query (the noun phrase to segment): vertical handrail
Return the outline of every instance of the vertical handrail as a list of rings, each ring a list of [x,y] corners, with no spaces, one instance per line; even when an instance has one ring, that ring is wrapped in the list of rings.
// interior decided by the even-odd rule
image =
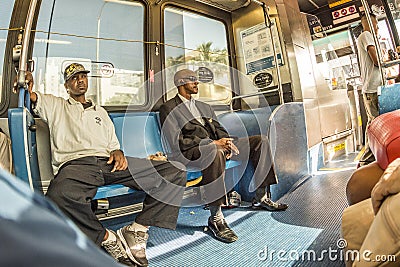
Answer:
[[[386,82],[385,75],[383,70],[382,61],[382,52],[380,48],[379,41],[377,35],[377,31],[376,33],[374,27],[372,27],[372,20],[370,14],[370,9],[368,4],[366,0],[361,0],[361,2],[364,8],[364,10],[369,27],[373,36],[377,55],[378,59],[378,66],[381,76],[381,85],[385,86],[385,80]]]
[[[400,40],[395,22],[387,0],[381,0],[383,6],[386,14],[386,17],[390,27],[391,36],[392,36],[396,47],[399,46],[400,46]]]
[[[277,81],[280,103],[280,104],[284,104],[281,76],[279,62],[274,40],[272,26],[272,22],[268,12],[268,9],[265,3],[263,1],[262,6],[264,15],[264,19],[266,27],[270,30],[269,31],[271,38],[273,51],[274,57],[275,66],[277,74]],[[275,26],[277,29],[277,22],[275,19]],[[280,56],[283,57],[283,55]]]
[[[27,70],[28,54],[28,50],[31,31],[34,18],[35,10],[36,10],[37,0],[31,0],[29,8],[27,17],[25,23],[25,27],[23,37],[21,56],[20,58],[17,82],[17,86],[20,91],[19,96],[18,107],[22,107],[26,106],[28,109],[30,106],[29,93],[24,93],[26,92],[20,90],[27,90],[27,86],[25,77]],[[26,100],[25,99],[26,96],[28,96]]]

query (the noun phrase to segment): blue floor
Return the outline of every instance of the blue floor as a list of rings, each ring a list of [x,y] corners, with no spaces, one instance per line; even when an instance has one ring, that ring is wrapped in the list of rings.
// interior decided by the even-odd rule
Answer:
[[[238,209],[224,212],[227,220],[230,225],[235,231],[239,237],[238,241],[230,244],[225,244],[218,241],[209,235],[209,231],[205,232],[204,228],[209,212],[199,208],[193,209],[184,208],[181,212],[178,227],[176,231],[168,231],[156,229],[151,229],[150,235],[153,237],[149,240],[148,249],[148,255],[151,266],[262,266],[269,265],[273,260],[276,266],[290,266],[289,262],[278,262],[278,260],[268,259],[269,255],[275,256],[273,251],[278,251],[282,249],[293,250],[303,250],[310,246],[323,229],[305,227],[283,223],[275,220],[270,212],[257,212],[246,209]]]
[[[243,207],[224,211],[226,219],[239,237],[238,241],[230,244],[221,243],[209,235],[210,231],[205,231],[209,211],[205,210],[200,207],[192,208],[181,208],[176,231],[162,229],[154,227],[150,228],[147,253],[149,260],[150,266],[256,266],[344,266],[342,250],[338,246],[340,239],[340,224],[342,211],[347,205],[345,194],[345,186],[350,175],[354,169],[352,158],[346,158],[339,162],[334,162],[319,174],[309,177],[300,185],[284,196],[281,201],[289,204],[288,210],[284,212],[277,212],[255,211],[245,206],[250,204],[245,202]],[[112,228],[119,228],[123,223],[113,225]],[[342,167],[335,169],[335,164]]]

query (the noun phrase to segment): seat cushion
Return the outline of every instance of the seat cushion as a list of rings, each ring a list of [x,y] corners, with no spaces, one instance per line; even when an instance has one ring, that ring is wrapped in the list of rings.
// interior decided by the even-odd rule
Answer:
[[[379,105],[379,114],[383,114],[389,112],[399,109],[400,109],[400,83],[390,85],[382,86],[379,89],[378,101]]]

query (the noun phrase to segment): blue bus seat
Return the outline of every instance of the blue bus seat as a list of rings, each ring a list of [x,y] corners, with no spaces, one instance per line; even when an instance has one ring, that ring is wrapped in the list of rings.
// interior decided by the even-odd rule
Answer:
[[[162,144],[161,137],[159,119],[157,112],[134,112],[130,113],[111,113],[110,117],[114,124],[117,137],[126,156],[130,156],[144,158],[152,154],[165,151]],[[16,176],[29,184],[32,190],[40,188],[40,179],[34,118],[26,108],[9,109],[9,121],[10,135],[12,143],[12,150]],[[123,195],[137,191],[120,184],[100,186],[94,199],[100,199]],[[201,176],[201,170],[188,170],[187,178],[189,186],[198,183]],[[237,167],[241,162],[228,161],[226,169]]]
[[[378,88],[378,96],[379,110],[379,114],[383,114],[389,112],[399,109],[400,109],[400,83],[390,85],[382,86]]]
[[[10,136],[12,147],[13,162],[15,175],[28,184],[32,190],[37,189],[40,183],[40,174],[39,170],[36,137],[36,128],[35,121],[31,113],[24,107],[9,109],[8,114],[8,120]]]

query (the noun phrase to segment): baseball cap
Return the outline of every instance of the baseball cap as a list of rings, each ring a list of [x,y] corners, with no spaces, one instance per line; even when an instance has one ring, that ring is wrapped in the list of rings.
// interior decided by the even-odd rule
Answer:
[[[65,68],[64,75],[64,80],[66,81],[70,79],[71,77],[77,73],[81,73],[81,72],[85,73],[89,73],[90,71],[85,69],[83,65],[78,63],[73,63],[69,65]]]
[[[177,71],[174,76],[174,82],[175,86],[185,85],[184,84],[186,83],[181,81],[186,79],[191,81],[192,82],[198,81],[197,80],[197,75],[194,71],[187,69],[183,69],[178,71]]]

